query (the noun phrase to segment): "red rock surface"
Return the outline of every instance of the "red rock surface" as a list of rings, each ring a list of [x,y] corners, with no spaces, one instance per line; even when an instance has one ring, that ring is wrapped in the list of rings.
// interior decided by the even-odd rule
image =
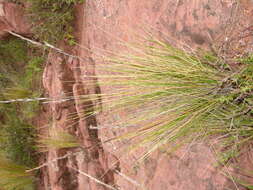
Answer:
[[[95,105],[99,105],[99,101],[92,101],[88,98],[81,101],[78,97],[82,95],[110,91],[110,88],[100,88],[97,84],[97,79],[89,77],[98,73],[100,63],[104,64],[101,57],[107,51],[119,52],[123,49],[118,41],[133,42],[138,39],[137,35],[143,36],[145,28],[160,36],[165,36],[171,43],[178,45],[179,41],[184,42],[193,48],[201,47],[208,48],[212,44],[217,45],[218,52],[223,55],[227,55],[231,52],[251,51],[252,42],[250,36],[246,36],[250,30],[252,18],[252,0],[242,0],[240,6],[233,0],[113,0],[87,0],[85,4],[76,8],[76,35],[80,45],[74,48],[60,47],[70,53],[80,55],[81,59],[71,58],[52,51],[49,56],[43,75],[43,82],[45,89],[45,96],[57,100],[49,104],[50,122],[50,127],[57,127],[76,135],[84,147],[80,154],[51,163],[46,167],[42,169],[42,178],[39,189],[49,190],[102,190],[109,189],[88,178],[71,168],[75,168],[119,189],[130,190],[140,189],[161,190],[217,190],[243,188],[237,187],[214,166],[216,159],[214,152],[204,143],[194,143],[181,149],[172,155],[166,153],[162,150],[157,151],[140,165],[133,167],[139,155],[136,153],[129,155],[121,151],[122,142],[100,144],[105,140],[116,136],[122,132],[115,129],[98,130],[89,128],[110,124],[115,120],[123,119],[127,112],[114,114],[106,113],[86,119],[82,115]],[[7,29],[13,30],[18,33],[27,33],[28,25],[23,24],[22,15],[16,5],[5,3],[0,3],[0,31]],[[56,150],[50,149],[42,162],[49,162],[67,153],[79,151],[74,149]],[[248,170],[253,168],[247,154],[241,158],[241,165],[247,165]],[[73,95],[73,100],[65,101],[57,101]],[[75,114],[75,119],[68,119],[71,114]],[[120,169],[120,173],[115,172],[115,168]],[[249,29],[243,32],[244,28]]]
[[[95,78],[89,78],[90,75],[99,74],[99,65],[104,64],[100,56],[105,54],[104,50],[118,52],[123,48],[118,41],[133,42],[138,39],[136,34],[143,36],[143,27],[161,36],[165,36],[171,42],[176,45],[181,41],[194,48],[199,47],[210,48],[211,43],[217,46],[220,55],[227,55],[231,52],[251,51],[250,46],[240,44],[249,43],[250,38],[237,39],[239,34],[243,34],[243,28],[250,27],[251,15],[251,1],[243,1],[242,7],[231,0],[224,1],[216,0],[211,1],[207,0],[182,1],[166,0],[146,1],[138,0],[92,0],[77,8],[76,34],[80,45],[70,52],[79,55],[82,59],[75,59],[63,57],[57,54],[51,54],[44,73],[44,85],[50,97],[63,97],[70,94],[75,96],[75,101],[50,104],[52,114],[53,125],[63,128],[77,135],[87,151],[73,158],[57,162],[43,170],[47,177],[47,189],[59,190],[68,189],[86,189],[90,190],[107,189],[92,180],[70,169],[70,166],[86,173],[120,189],[129,190],[141,189],[160,190],[197,190],[244,189],[235,185],[215,167],[216,157],[211,148],[204,143],[194,143],[181,149],[172,155],[168,154],[161,150],[156,152],[140,165],[135,166],[139,153],[130,154],[122,153],[122,142],[99,144],[105,140],[112,138],[123,132],[117,129],[93,130],[89,126],[98,127],[112,124],[114,120],[124,119],[127,112],[114,114],[106,113],[87,119],[82,118],[86,109],[91,109],[90,105],[98,105],[99,101],[92,102],[88,98],[81,101],[77,98],[81,95],[111,91],[110,87],[100,89]],[[47,158],[48,162],[67,152],[50,150]],[[71,113],[76,113],[76,119],[70,124],[66,117]],[[222,168],[231,172],[233,168]],[[115,167],[121,170],[115,173]],[[235,44],[229,47],[228,43]],[[248,160],[242,163],[249,163]],[[90,151],[89,147],[94,147]],[[242,159],[247,160],[246,156]],[[71,83],[65,81],[72,81]]]
[[[24,11],[22,7],[13,3],[9,3],[4,1],[0,1],[0,38],[6,36],[7,34],[6,29],[8,32],[8,30],[21,34],[29,34],[30,32],[30,25],[29,25],[27,20],[24,15]]]
[[[84,35],[87,39],[86,44],[81,43],[90,49],[92,59],[95,63],[98,75],[100,64],[103,64],[100,55],[106,52],[120,52],[123,48],[119,43],[135,42],[139,38],[136,36],[144,36],[147,29],[169,40],[172,44],[179,45],[179,42],[183,42],[193,48],[201,47],[204,48],[211,48],[211,44],[219,54],[223,56],[229,56],[239,54],[243,52],[252,52],[252,35],[247,37],[247,32],[252,32],[251,27],[253,1],[241,1],[241,4],[231,0],[177,0],[156,0],[152,1],[132,0],[96,0],[92,1],[87,1],[86,10],[86,26]],[[204,143],[200,144],[197,143],[182,149],[171,157],[159,151],[154,154],[141,165],[137,167],[133,167],[139,155],[137,153],[129,155],[121,151],[123,143],[117,142],[112,144],[104,144],[104,148],[109,151],[114,153],[120,160],[120,164],[121,172],[148,189],[167,190],[167,189],[184,190],[205,190],[218,189],[216,190],[242,188],[235,185],[225,176],[221,173],[219,169],[214,167],[216,159],[214,153],[209,146]],[[104,113],[98,117],[100,126],[113,126],[113,121],[124,120],[125,113]],[[139,186],[119,175],[115,175],[116,183],[121,189],[141,189]],[[100,137],[104,140],[112,138],[122,133],[122,131],[108,127],[108,129],[100,130]],[[110,88],[101,88],[102,93],[110,92]],[[231,172],[231,168],[223,168]]]

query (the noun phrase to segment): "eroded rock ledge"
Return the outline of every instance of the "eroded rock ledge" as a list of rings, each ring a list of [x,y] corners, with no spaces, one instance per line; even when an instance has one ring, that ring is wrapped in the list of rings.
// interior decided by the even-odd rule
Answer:
[[[76,171],[79,170],[102,181],[107,184],[114,185],[114,169],[119,167],[116,157],[104,151],[99,138],[97,129],[90,129],[90,126],[97,126],[96,116],[91,116],[87,118],[84,118],[84,113],[93,108],[93,102],[87,98],[81,98],[78,97],[86,95],[92,91],[96,87],[92,85],[85,85],[85,80],[81,79],[83,76],[81,73],[79,60],[67,57],[55,52],[51,52],[49,55],[43,76],[43,82],[48,98],[55,100],[49,104],[52,123],[51,122],[52,127],[62,128],[78,137],[83,146],[83,150],[81,150],[79,154],[70,157],[66,159],[60,160],[49,165],[46,170],[43,171],[44,175],[48,175],[48,181],[44,184],[46,189],[61,190],[88,189],[95,190],[100,189],[102,190],[106,188]],[[48,150],[47,161],[48,162],[69,153],[79,151],[77,150]],[[69,116],[74,113],[76,119],[69,119]],[[73,97],[70,101],[60,101],[69,97]],[[91,70],[86,73],[93,74]],[[87,80],[92,80],[87,76],[86,76]],[[73,170],[74,167],[77,170]]]
[[[0,39],[8,35],[8,32],[6,31],[12,31],[21,34],[26,35],[31,33],[30,30],[30,26],[24,14],[24,9],[19,5],[13,3],[9,3],[2,0],[0,2]]]

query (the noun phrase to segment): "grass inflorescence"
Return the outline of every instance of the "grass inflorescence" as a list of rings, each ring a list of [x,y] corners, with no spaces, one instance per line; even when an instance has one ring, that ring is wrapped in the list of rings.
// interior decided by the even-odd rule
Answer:
[[[64,131],[61,129],[54,126],[52,126],[49,130],[49,134],[47,135],[41,135],[41,136],[37,142],[38,145],[37,146],[39,150],[43,152],[52,149],[58,149],[69,148],[73,148],[80,147],[80,143],[78,141],[76,137],[65,131]]]

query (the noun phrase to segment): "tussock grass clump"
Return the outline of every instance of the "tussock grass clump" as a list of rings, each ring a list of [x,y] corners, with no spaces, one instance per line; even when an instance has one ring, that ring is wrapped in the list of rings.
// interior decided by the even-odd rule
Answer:
[[[251,60],[248,64],[245,63],[238,71],[234,72],[223,66],[226,65],[213,55],[211,60],[206,55],[204,58],[192,53],[175,48],[167,43],[157,40],[151,40],[148,46],[136,47],[128,46],[130,49],[127,55],[119,55],[108,59],[109,64],[99,65],[97,69],[99,73],[107,73],[97,75],[103,90],[110,86],[110,92],[101,94],[103,105],[103,110],[111,112],[113,114],[125,110],[128,114],[124,119],[112,123],[107,126],[128,128],[130,132],[119,137],[119,139],[124,138],[131,139],[133,143],[131,149],[143,146],[148,148],[148,154],[162,146],[169,143],[169,151],[173,150],[184,144],[212,135],[218,135],[223,142],[225,155],[223,161],[229,160],[236,149],[240,146],[248,142],[253,138],[252,121],[252,73],[253,69]],[[214,57],[216,62],[210,63]],[[94,113],[100,113],[99,109]],[[92,95],[91,98],[96,99]]]

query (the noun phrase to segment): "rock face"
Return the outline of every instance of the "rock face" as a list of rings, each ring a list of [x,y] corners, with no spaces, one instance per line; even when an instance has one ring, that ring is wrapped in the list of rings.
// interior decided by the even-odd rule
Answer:
[[[49,55],[43,75],[43,83],[45,90],[45,96],[53,100],[49,105],[49,127],[59,128],[77,136],[82,145],[82,149],[68,149],[60,150],[50,149],[47,153],[43,162],[49,162],[48,166],[42,169],[42,179],[39,185],[40,190],[103,190],[110,189],[98,183],[93,179],[83,174],[87,174],[117,189],[132,190],[142,189],[159,190],[213,190],[236,189],[236,186],[232,183],[214,167],[215,156],[211,149],[204,143],[195,143],[181,149],[173,155],[169,155],[162,150],[156,152],[148,158],[140,165],[135,166],[138,156],[138,152],[130,155],[122,151],[125,144],[121,142],[109,143],[101,143],[120,134],[119,130],[110,128],[101,130],[95,129],[101,125],[110,125],[115,120],[124,119],[125,113],[104,113],[100,115],[89,115],[89,111],[95,106],[101,106],[99,100],[90,100],[87,95],[97,93],[109,92],[111,87],[100,89],[97,79],[91,76],[99,73],[99,65],[104,63],[100,55],[110,51],[117,52],[125,48],[118,44],[118,41],[134,42],[137,38],[135,34],[144,35],[143,28],[150,30],[158,36],[166,36],[166,40],[176,45],[181,40],[193,48],[201,47],[207,48],[214,43],[219,47],[222,54],[234,50],[240,53],[241,49],[251,51],[250,47],[246,43],[252,39],[244,33],[242,28],[251,27],[252,14],[251,1],[242,1],[244,8],[240,6],[232,0],[154,0],[150,1],[144,0],[95,0],[86,1],[85,5],[77,7],[76,33],[80,46],[73,48],[61,46],[66,52],[80,56],[78,58],[68,57],[52,51]],[[10,3],[2,2],[0,6],[0,37],[6,35],[5,30],[11,30],[23,34],[29,33],[29,28],[18,6]],[[237,36],[242,33],[243,37],[239,43],[231,36]],[[242,164],[246,166],[250,159],[244,159]],[[57,159],[67,154],[72,155],[62,159]],[[228,42],[236,45],[228,47]]]
[[[0,39],[8,34],[6,31],[12,31],[21,34],[25,34],[25,35],[30,33],[30,25],[29,25],[27,20],[24,15],[24,10],[21,6],[11,3],[6,2],[4,1],[0,1]]]
[[[86,98],[79,99],[80,95],[83,97],[88,94],[93,87],[91,88],[84,85],[80,68],[80,62],[78,59],[68,58],[58,53],[51,52],[48,58],[47,64],[44,71],[43,82],[47,95],[54,101],[49,104],[52,117],[51,127],[60,128],[78,137],[83,149],[54,150],[54,149],[48,151],[46,162],[49,162],[67,154],[74,154],[67,158],[58,160],[47,166],[47,169],[43,169],[44,176],[47,176],[47,180],[41,186],[43,185],[45,189],[62,190],[87,189],[96,189],[103,190],[107,189],[81,173],[83,172],[109,185],[114,185],[113,169],[118,166],[113,167],[107,164],[111,161],[117,162],[117,159],[112,155],[104,151],[96,129],[90,129],[90,125],[96,127],[97,123],[95,116],[85,117],[87,111],[92,109],[93,103],[90,99]],[[71,114],[74,119],[70,119]],[[64,101],[64,99],[69,99],[68,101]]]
[[[77,8],[76,35],[80,45],[73,50],[65,50],[68,52],[79,56],[79,59],[66,57],[51,51],[44,73],[43,80],[48,97],[56,100],[49,104],[52,116],[52,126],[62,128],[77,136],[82,144],[85,150],[74,156],[55,162],[42,170],[44,174],[43,188],[50,190],[73,190],[77,189],[98,190],[104,190],[108,188],[83,175],[82,172],[98,179],[118,189],[131,190],[143,189],[158,190],[197,190],[244,189],[234,184],[220,172],[219,168],[215,168],[216,157],[213,151],[204,143],[194,143],[181,149],[172,155],[168,154],[163,150],[157,151],[149,157],[140,165],[135,165],[141,151],[131,154],[122,151],[124,147],[124,142],[101,143],[122,133],[118,130],[110,128],[97,131],[96,127],[112,124],[114,120],[124,119],[126,113],[105,113],[95,116],[85,117],[92,108],[99,105],[99,100],[92,100],[85,96],[89,94],[109,92],[111,87],[99,89],[97,78],[91,77],[99,73],[99,65],[104,63],[100,55],[110,51],[117,52],[125,48],[117,44],[121,40],[132,43],[137,38],[135,34],[144,34],[141,27],[147,28],[159,36],[166,36],[171,43],[176,44],[181,40],[193,48],[201,47],[208,48],[212,45],[219,47],[220,53],[227,55],[231,52],[252,51],[246,42],[251,42],[252,38],[235,39],[234,36],[247,35],[242,28],[250,27],[250,19],[252,15],[250,1],[243,1],[244,8],[230,0],[223,1],[217,0],[176,1],[172,0],[157,0],[153,1],[139,0],[95,0],[86,2],[86,4]],[[46,161],[54,160],[68,153],[80,150],[49,150]],[[242,165],[248,165],[249,161],[246,154],[242,159]],[[70,96],[74,99],[63,102],[57,100]],[[234,170],[228,167],[227,171],[233,172]],[[70,114],[73,118],[69,119]]]
[[[238,2],[231,0],[154,0],[150,1],[144,0],[98,0],[94,1],[87,1],[86,10],[86,20],[87,26],[83,35],[88,39],[86,44],[92,53],[92,58],[96,66],[96,73],[101,74],[100,64],[105,64],[99,55],[109,52],[120,52],[125,49],[120,43],[136,42],[138,38],[145,37],[147,31],[157,36],[160,36],[171,43],[178,46],[182,42],[193,48],[214,48],[221,56],[229,56],[239,54],[243,52],[252,52],[252,48],[250,44],[253,42],[251,33],[252,10],[253,2],[248,0]],[[237,189],[236,185],[218,171],[221,171],[214,166],[216,159],[215,155],[211,148],[204,143],[190,145],[182,149],[171,156],[161,151],[156,152],[140,165],[135,166],[137,160],[141,154],[141,150],[130,155],[123,151],[127,142],[104,143],[104,148],[111,152],[120,159],[121,174],[130,177],[132,181],[125,177],[119,174],[115,174],[115,182],[122,189],[140,189],[143,185],[147,189],[168,190],[166,189],[185,190],[210,190]],[[127,129],[120,130],[111,127],[115,121],[124,121],[124,117],[128,111],[124,113],[105,113],[98,116],[99,126],[109,126],[108,128],[99,130],[100,138],[104,140],[112,138],[127,131]],[[110,87],[101,88],[101,92],[107,94],[111,91]],[[232,172],[231,167],[226,170]],[[251,167],[252,172],[252,164],[248,163]]]

